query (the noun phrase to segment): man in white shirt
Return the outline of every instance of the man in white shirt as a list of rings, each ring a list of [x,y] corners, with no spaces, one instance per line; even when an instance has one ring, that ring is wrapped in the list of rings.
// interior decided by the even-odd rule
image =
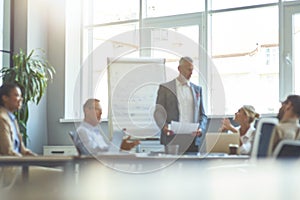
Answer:
[[[74,137],[75,145],[80,151],[81,155],[88,155],[101,152],[105,152],[109,151],[109,146],[110,148],[111,143],[107,137],[103,132],[100,126],[101,117],[102,113],[102,109],[100,104],[100,100],[96,99],[88,99],[85,103],[83,107],[84,113],[84,120],[77,129],[77,133]],[[129,141],[130,137],[129,135],[127,138],[123,140],[120,148],[123,150],[129,150],[139,144],[139,141]]]
[[[202,144],[204,136],[206,132],[207,118],[204,111],[202,94],[202,88],[190,82],[190,79],[194,68],[193,64],[193,60],[189,57],[182,57],[179,61],[178,72],[179,70],[179,76],[171,81],[160,85],[158,90],[156,102],[156,107],[155,111],[154,116],[156,123],[161,129],[161,135],[160,140],[161,144],[167,145],[175,138],[174,134],[170,134],[170,130],[168,128],[168,124],[172,121],[192,123],[199,123],[199,128],[192,134],[196,137],[187,151],[198,151],[199,146]]]

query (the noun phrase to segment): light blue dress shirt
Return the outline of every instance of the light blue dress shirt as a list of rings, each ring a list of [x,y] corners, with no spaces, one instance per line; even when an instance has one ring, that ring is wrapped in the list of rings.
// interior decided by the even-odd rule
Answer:
[[[100,125],[94,126],[90,125],[90,124],[83,121],[77,129],[77,133],[74,138],[76,146],[80,149],[82,155],[87,155],[99,152],[107,152],[109,149],[109,140],[102,135],[100,129]]]
[[[8,111],[8,113],[10,120],[10,125],[12,129],[12,131],[13,135],[12,133],[13,145],[14,151],[20,153],[20,141],[18,135],[18,130],[15,123],[16,117],[14,114]]]

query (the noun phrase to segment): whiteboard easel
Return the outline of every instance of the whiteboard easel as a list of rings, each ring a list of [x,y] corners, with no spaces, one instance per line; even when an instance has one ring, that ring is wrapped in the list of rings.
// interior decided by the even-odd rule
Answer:
[[[160,131],[156,125],[154,120],[153,115],[157,93],[157,91],[159,84],[165,82],[166,77],[165,68],[165,59],[141,58],[108,58],[108,88],[109,104],[108,108],[109,128],[110,136],[112,136],[115,131],[122,131],[125,127],[129,135],[138,138],[144,138],[158,135]]]

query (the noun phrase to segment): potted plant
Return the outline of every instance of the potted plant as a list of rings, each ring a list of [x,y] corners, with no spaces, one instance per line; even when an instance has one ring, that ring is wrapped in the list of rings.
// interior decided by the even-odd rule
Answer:
[[[24,139],[25,145],[28,137],[26,125],[29,116],[28,107],[28,102],[31,101],[38,105],[40,101],[46,90],[49,80],[53,80],[53,76],[56,70],[52,67],[44,56],[44,52],[40,48],[41,54],[35,54],[35,50],[33,50],[27,55],[21,48],[19,53],[13,54],[12,59],[12,66],[8,67],[3,67],[0,71],[0,77],[3,77],[3,82],[8,83],[14,83],[18,84],[22,92],[23,101],[23,105],[21,109],[15,113],[19,123],[20,129]]]

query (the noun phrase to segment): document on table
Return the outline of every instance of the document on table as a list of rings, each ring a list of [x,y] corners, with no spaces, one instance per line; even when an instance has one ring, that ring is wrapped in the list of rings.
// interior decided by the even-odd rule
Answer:
[[[199,123],[185,123],[181,122],[171,121],[171,130],[176,134],[191,134],[193,132],[197,131],[198,127],[199,127]]]

